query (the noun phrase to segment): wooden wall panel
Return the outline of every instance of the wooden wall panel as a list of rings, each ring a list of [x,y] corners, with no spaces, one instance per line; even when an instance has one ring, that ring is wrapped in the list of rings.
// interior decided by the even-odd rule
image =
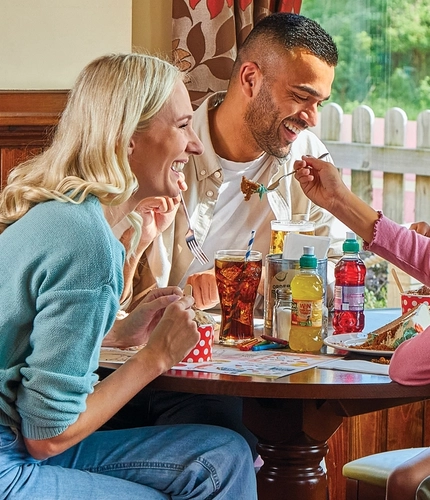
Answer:
[[[350,419],[349,423],[350,456],[349,460],[353,460],[360,457],[374,453],[385,451],[386,435],[386,426],[387,410],[383,410],[377,412],[364,414]]]
[[[68,91],[0,91],[0,127],[4,126],[11,127],[29,126],[38,127],[49,127],[56,124],[64,108],[67,99]]]
[[[430,446],[430,401],[425,401],[423,404],[423,442],[422,446]]]
[[[343,423],[328,442],[329,450],[326,461],[328,476],[329,500],[344,500],[346,496],[346,479],[342,474],[342,468],[344,464],[352,460],[375,453],[404,448],[430,446],[430,400],[396,407],[394,408],[343,419]]]
[[[390,409],[387,413],[387,431],[386,450],[393,450],[401,448],[416,447],[424,446],[424,413],[425,403],[419,402]]]
[[[342,468],[345,463],[345,458],[349,456],[349,452],[350,448],[348,436],[349,432],[348,422],[352,419],[348,418],[344,418],[342,424],[328,442],[328,452],[326,456],[327,477],[328,481],[329,500],[344,500],[346,493],[346,481],[342,474]]]
[[[13,167],[29,158],[38,154],[42,151],[42,147],[14,148],[4,148],[0,147],[0,189],[3,188],[6,183],[7,176],[9,172]]]
[[[0,91],[0,190],[5,184],[8,173],[14,166],[32,156],[41,152],[43,148],[49,145],[53,131],[64,108],[67,97],[67,91]]]

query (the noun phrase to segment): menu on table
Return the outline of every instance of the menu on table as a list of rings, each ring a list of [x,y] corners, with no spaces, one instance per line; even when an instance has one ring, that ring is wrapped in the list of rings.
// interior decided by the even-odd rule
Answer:
[[[196,371],[230,375],[253,376],[275,379],[301,371],[332,361],[334,358],[327,355],[296,353],[286,350],[262,351],[241,351],[236,348],[214,345],[211,361],[196,363],[179,363],[171,369],[186,371]],[[137,350],[123,350],[112,348],[101,348],[100,362],[117,363],[125,363]]]

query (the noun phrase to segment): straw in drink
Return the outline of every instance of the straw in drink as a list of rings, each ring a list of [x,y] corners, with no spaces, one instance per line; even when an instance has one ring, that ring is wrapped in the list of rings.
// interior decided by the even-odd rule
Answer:
[[[248,250],[219,250],[215,256],[215,275],[220,299],[222,318],[220,333],[220,343],[233,345],[243,340],[250,339],[254,336],[253,320],[254,316],[253,312],[257,291],[261,276],[262,262],[262,253],[250,250],[248,246]]]

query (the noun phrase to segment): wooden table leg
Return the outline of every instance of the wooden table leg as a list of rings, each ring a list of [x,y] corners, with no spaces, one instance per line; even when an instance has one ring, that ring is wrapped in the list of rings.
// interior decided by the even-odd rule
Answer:
[[[320,464],[327,452],[327,440],[342,422],[342,417],[336,415],[328,403],[319,401],[259,399],[244,398],[244,423],[258,437],[257,449],[265,463],[257,474],[258,494],[259,500],[328,500],[327,477]]]
[[[303,444],[299,444],[300,438],[296,445],[280,445],[274,446],[260,442],[257,449],[263,459],[264,463],[257,476],[258,486],[258,500],[290,499],[302,500],[327,500],[327,481],[325,473],[321,467],[321,461],[325,457],[327,449],[327,443],[309,443],[303,434]]]

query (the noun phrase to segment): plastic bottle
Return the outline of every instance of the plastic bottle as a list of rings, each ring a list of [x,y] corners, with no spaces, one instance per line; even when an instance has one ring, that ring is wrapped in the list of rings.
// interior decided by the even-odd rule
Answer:
[[[291,309],[292,307],[291,292],[289,288],[280,288],[276,290],[276,296],[273,309],[272,322],[272,336],[278,338],[288,341],[291,327]]]
[[[359,256],[359,245],[354,232],[347,232],[345,241],[343,245],[344,256],[340,259],[335,268],[335,288],[334,309],[333,324],[334,334],[349,333],[354,333],[363,331],[365,323],[364,308],[364,299],[366,268],[364,263]]]
[[[290,336],[289,340],[290,348],[294,351],[305,352],[312,352],[319,351],[323,345],[322,336],[322,324],[323,302],[324,287],[322,278],[317,273],[317,260],[314,254],[314,247],[303,246],[303,254],[300,260],[300,269],[299,273],[295,275],[291,282],[292,302],[292,312]]]

